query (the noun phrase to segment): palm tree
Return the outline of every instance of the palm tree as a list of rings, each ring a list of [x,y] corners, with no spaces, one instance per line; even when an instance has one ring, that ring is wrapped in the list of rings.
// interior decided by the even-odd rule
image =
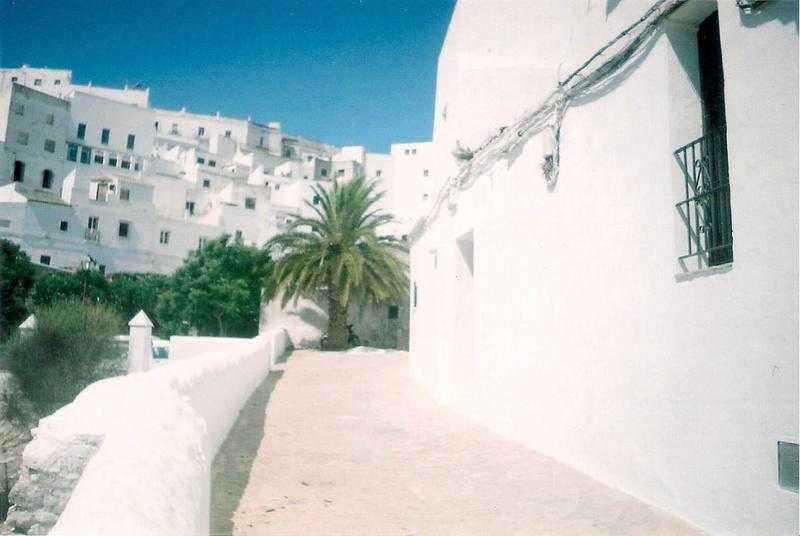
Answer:
[[[385,194],[376,190],[377,183],[357,178],[345,183],[334,181],[329,190],[315,184],[313,188],[318,204],[304,203],[315,212],[315,217],[295,219],[284,233],[275,236],[265,245],[274,260],[265,281],[265,298],[272,299],[282,292],[282,308],[293,298],[295,302],[300,298],[322,298],[328,302],[328,348],[333,349],[346,349],[348,342],[347,314],[350,303],[356,300],[379,302],[405,296],[408,290],[407,264],[401,258],[408,248],[394,237],[377,235],[379,227],[393,221],[393,217],[376,207]]]

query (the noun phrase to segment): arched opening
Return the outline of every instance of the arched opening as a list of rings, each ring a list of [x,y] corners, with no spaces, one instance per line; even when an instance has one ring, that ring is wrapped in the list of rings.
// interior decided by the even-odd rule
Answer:
[[[24,162],[18,160],[14,162],[14,166],[13,170],[12,179],[13,182],[23,182],[24,178],[25,166]]]
[[[47,189],[51,189],[53,180],[53,173],[50,169],[45,169],[42,173],[42,188]]]

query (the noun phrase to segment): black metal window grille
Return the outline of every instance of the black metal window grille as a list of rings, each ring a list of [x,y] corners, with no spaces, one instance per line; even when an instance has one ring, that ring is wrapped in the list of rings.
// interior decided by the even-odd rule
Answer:
[[[697,256],[701,267],[709,267],[729,263],[733,261],[730,191],[727,158],[727,147],[725,130],[709,131],[709,133],[676,150],[674,156],[684,176],[685,188],[685,199],[679,202],[675,206],[686,229],[687,245],[687,252],[677,259],[686,270],[685,260]]]

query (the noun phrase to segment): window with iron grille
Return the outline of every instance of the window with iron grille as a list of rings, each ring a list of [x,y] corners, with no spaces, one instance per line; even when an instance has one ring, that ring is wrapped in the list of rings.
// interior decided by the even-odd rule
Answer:
[[[703,136],[674,151],[674,156],[684,177],[684,199],[674,205],[686,229],[686,252],[677,259],[685,270],[687,260],[697,257],[699,268],[728,264],[733,261],[730,189],[727,149],[724,86],[718,16],[716,12],[699,24],[697,35],[700,83],[703,116]]]

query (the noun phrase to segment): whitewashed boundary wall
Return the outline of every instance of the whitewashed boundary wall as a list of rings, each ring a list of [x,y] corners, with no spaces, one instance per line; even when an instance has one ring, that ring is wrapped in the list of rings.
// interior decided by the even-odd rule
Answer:
[[[246,338],[202,337],[184,336],[170,336],[169,360],[174,361],[198,357],[208,352],[212,352],[218,350],[221,344],[229,351],[236,351],[242,347],[246,347],[250,339]]]
[[[50,533],[54,536],[82,536],[106,534],[148,536],[193,536],[209,534],[210,466],[218,449],[247,399],[268,374],[271,363],[288,349],[289,340],[285,329],[270,329],[232,349],[225,341],[195,358],[169,363],[151,371],[103,380],[90,385],[73,402],[41,421],[34,440],[26,448],[23,459],[23,471],[45,460],[57,459],[62,451],[81,439],[99,445],[89,460],[60,517]]]

